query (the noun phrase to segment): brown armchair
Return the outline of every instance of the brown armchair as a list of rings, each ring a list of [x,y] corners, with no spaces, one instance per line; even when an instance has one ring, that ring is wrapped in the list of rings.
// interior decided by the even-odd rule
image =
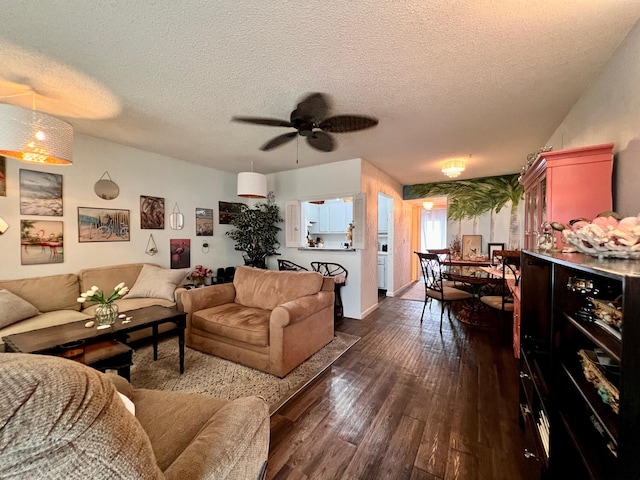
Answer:
[[[323,276],[316,272],[292,271],[272,271],[241,266],[236,271],[233,283],[218,285],[183,292],[182,299],[187,316],[186,343],[189,347],[282,377],[332,340],[334,335],[333,308],[334,303],[333,278]]]

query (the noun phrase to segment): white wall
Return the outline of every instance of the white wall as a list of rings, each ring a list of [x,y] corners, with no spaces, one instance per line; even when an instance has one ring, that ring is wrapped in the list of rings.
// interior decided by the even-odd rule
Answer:
[[[62,273],[76,273],[83,268],[134,262],[151,262],[170,267],[169,240],[187,238],[191,240],[191,266],[201,264],[213,269],[243,263],[241,253],[233,250],[233,241],[224,235],[230,226],[218,224],[218,201],[236,201],[236,175],[81,135],[76,135],[74,141],[74,165],[65,167],[37,166],[10,159],[6,159],[7,181],[7,197],[0,197],[0,215],[11,226],[0,238],[0,279],[24,278]],[[19,168],[59,174],[63,175],[63,217],[52,217],[20,215],[19,198]],[[64,263],[21,266],[20,253],[20,219],[41,220],[62,220],[64,224]],[[79,207],[100,207],[130,210],[131,230],[129,242],[78,243],[77,209]],[[165,198],[165,230],[140,230],[139,195],[159,196]],[[214,209],[214,237],[195,237],[195,207]],[[96,196],[93,189],[95,183],[107,170],[113,181],[119,185],[120,195],[114,200],[104,200]],[[172,231],[168,226],[168,217],[177,202],[185,218],[185,229]],[[146,255],[145,250],[151,232],[160,252],[154,256]],[[210,245],[209,254],[202,253],[202,241],[206,238]]]
[[[412,225],[411,221],[413,207],[402,199],[402,185],[383,172],[364,160],[362,166],[362,190],[367,196],[366,215],[367,228],[366,235],[366,248],[363,253],[362,262],[362,305],[364,313],[372,310],[378,303],[377,291],[378,215],[378,193],[382,193],[393,199],[393,225],[389,225],[389,231],[393,238],[389,240],[390,249],[387,256],[388,268],[393,268],[393,276],[391,288],[387,295],[393,296],[411,283],[411,262],[412,256],[411,243]]]
[[[640,211],[640,170],[638,163],[640,156],[640,21],[633,28],[606,65],[598,79],[579,99],[547,143],[558,150],[614,142],[614,210],[625,216],[636,216]]]
[[[280,208],[283,218],[285,213],[285,205],[287,201],[296,200],[312,200],[316,199],[351,196],[360,192],[361,159],[353,159],[319,166],[304,167],[268,175],[268,189],[274,191],[276,202]],[[310,261],[321,261],[334,262],[344,266],[349,273],[347,284],[341,291],[344,307],[344,316],[352,318],[362,318],[361,299],[361,268],[360,263],[361,252],[334,252],[321,249],[300,250],[296,248],[289,248],[285,247],[284,228],[284,223],[279,236],[281,247],[279,251],[282,255],[268,258],[268,268],[277,269],[277,258],[286,259],[310,269]]]

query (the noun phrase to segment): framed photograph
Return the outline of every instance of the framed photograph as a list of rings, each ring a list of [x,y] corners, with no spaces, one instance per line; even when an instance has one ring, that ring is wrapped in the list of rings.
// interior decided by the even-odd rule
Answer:
[[[488,260],[493,264],[497,264],[498,262],[494,259],[494,255],[496,251],[504,250],[504,243],[488,243]]]
[[[100,242],[117,242],[130,240],[130,211],[128,210],[101,208],[78,207],[78,235],[79,243]]]
[[[62,175],[29,170],[20,169],[19,173],[20,195],[20,214],[25,215],[52,216],[63,216],[62,188]]]
[[[63,221],[21,220],[21,264],[26,265],[60,263],[63,263]]]
[[[190,239],[170,239],[171,264],[171,268],[173,269],[190,268]]]
[[[482,253],[482,235],[462,235],[462,256],[463,260],[468,260]]]
[[[159,197],[145,196],[140,195],[140,211],[141,229],[165,229],[165,203],[164,198]]]
[[[219,224],[230,224],[232,219],[240,213],[243,205],[243,203],[227,202],[219,201]]]
[[[196,218],[196,236],[213,236],[213,209],[200,208],[196,208],[195,214]]]

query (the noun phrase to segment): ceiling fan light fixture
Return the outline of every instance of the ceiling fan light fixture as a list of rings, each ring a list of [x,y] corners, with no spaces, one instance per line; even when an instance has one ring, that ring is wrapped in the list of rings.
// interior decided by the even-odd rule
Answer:
[[[447,160],[442,166],[441,172],[450,178],[457,178],[465,169],[465,164],[464,160],[460,159],[454,159],[450,160]]]
[[[0,155],[20,160],[31,164],[64,165],[71,165],[73,153],[73,128],[69,123],[38,111],[7,104],[0,104]]]
[[[254,172],[239,172],[237,178],[237,196],[245,198],[266,198],[267,194],[267,180],[265,175]]]

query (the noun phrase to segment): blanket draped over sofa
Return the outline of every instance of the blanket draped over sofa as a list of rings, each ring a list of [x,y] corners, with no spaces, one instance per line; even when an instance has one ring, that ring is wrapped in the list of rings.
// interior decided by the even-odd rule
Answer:
[[[211,286],[184,292],[181,298],[187,317],[186,342],[189,347],[239,363],[282,377],[332,340],[334,335],[333,307],[334,303],[333,279],[314,272],[271,271],[242,266],[237,269],[232,283]]]

